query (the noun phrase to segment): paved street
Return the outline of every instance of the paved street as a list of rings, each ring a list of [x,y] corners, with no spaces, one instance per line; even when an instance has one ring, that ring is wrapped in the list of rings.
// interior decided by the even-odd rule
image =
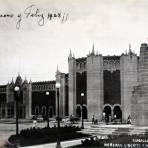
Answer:
[[[0,146],[3,144],[6,139],[8,139],[9,136],[15,134],[16,127],[15,120],[9,120],[11,121],[7,120],[2,120],[1,118],[0,123]],[[21,123],[19,123],[19,130],[28,128],[32,127],[33,123],[32,125],[32,121],[27,121],[23,120],[25,121],[21,121]],[[41,127],[45,127],[47,123],[43,122],[41,122],[37,124],[39,125],[37,126]]]

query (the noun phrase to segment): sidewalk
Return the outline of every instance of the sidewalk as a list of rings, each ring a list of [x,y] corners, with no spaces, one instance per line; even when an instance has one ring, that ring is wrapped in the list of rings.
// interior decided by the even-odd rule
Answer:
[[[67,148],[65,147],[73,146],[81,144],[81,140],[84,140],[86,138],[80,138],[82,139],[70,140],[61,142],[61,144],[62,148]],[[45,144],[31,146],[23,147],[19,147],[22,148],[56,148],[56,141],[55,143]]]

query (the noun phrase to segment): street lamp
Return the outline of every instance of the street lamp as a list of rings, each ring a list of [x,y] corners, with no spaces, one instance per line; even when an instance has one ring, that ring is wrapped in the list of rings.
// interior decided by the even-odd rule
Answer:
[[[103,112],[103,119],[105,122],[105,118],[106,114],[107,113]]]
[[[82,102],[81,107],[82,105],[82,123],[81,128],[84,129],[84,128],[83,115],[83,101],[84,93],[81,93],[81,98]]]
[[[59,90],[61,86],[60,83],[56,83],[57,95],[57,112],[58,118],[57,116],[58,124],[58,132],[59,132],[60,132],[60,120],[59,117],[60,119],[59,110],[59,97],[60,93],[59,95]],[[60,138],[59,133],[58,134],[57,141],[57,143],[56,148],[62,148],[60,142]]]
[[[19,97],[20,93],[19,95],[20,91],[20,87],[16,86],[15,85],[14,92],[15,90],[15,94],[16,108],[16,136],[18,136],[19,127],[18,126],[18,101]]]
[[[47,115],[47,128],[49,128],[49,102],[48,102]],[[46,92],[46,96],[49,96],[49,92]]]

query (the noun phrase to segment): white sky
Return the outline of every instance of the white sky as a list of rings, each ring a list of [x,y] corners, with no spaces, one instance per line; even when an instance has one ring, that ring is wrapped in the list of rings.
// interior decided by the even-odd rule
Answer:
[[[139,54],[140,43],[147,42],[148,36],[148,0],[76,0],[37,0],[39,1],[31,0],[0,0],[0,14],[11,13],[15,14],[13,19],[0,18],[0,84],[5,84],[13,78],[15,79],[19,71],[23,78],[26,76],[29,81],[30,77],[32,81],[54,80],[57,66],[58,65],[61,72],[68,73],[68,57],[70,48],[74,54],[76,58],[81,57],[85,57],[92,48],[92,44],[95,43],[95,48],[100,54],[107,55],[119,55],[127,50],[130,42],[134,51]],[[39,19],[34,19],[32,18],[26,19],[24,13],[25,8],[33,4],[36,5],[32,11],[34,13],[35,8],[39,8],[45,15],[49,12],[57,12],[68,13],[68,20],[62,24],[60,21],[45,21],[45,25],[41,27],[37,23]],[[17,14],[22,13],[22,20],[20,29],[16,29]]]

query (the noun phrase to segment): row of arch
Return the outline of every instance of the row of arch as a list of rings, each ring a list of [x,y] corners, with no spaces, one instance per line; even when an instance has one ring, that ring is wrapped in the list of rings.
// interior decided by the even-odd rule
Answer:
[[[105,104],[103,108],[103,112],[107,117],[111,116],[113,119],[115,117],[117,119],[122,119],[122,112],[121,105],[117,104],[116,104],[112,106],[109,104]]]
[[[81,118],[83,114],[83,118],[86,119],[87,119],[88,114],[87,107],[86,105],[81,106],[81,105],[78,104],[76,107],[76,116],[79,118]]]
[[[107,118],[108,117],[111,116],[113,118],[115,115],[116,119],[122,119],[122,112],[121,105],[117,104],[116,104],[112,106],[109,104],[105,104],[103,108],[103,112]],[[79,118],[81,118],[83,114],[83,118],[86,119],[87,119],[88,115],[88,112],[87,105],[80,106],[82,105],[78,104],[76,107],[76,116]]]
[[[116,104],[112,106],[109,104],[105,104],[103,108],[103,113],[105,113],[105,116],[109,117],[110,116],[116,116],[116,119],[122,119],[122,114],[121,105],[117,104]],[[54,115],[54,108],[53,106],[49,106],[48,109],[46,106],[42,106],[41,109],[41,111],[39,107],[40,106],[36,106],[35,108],[35,112],[34,110],[36,116],[42,115],[43,117],[47,115],[48,113],[49,117],[53,117]],[[83,106],[79,104],[76,107],[76,116],[79,118],[81,118],[83,114],[83,118],[86,119],[88,118],[88,112],[87,105],[83,105]]]
[[[45,107],[47,106],[42,106],[40,110],[39,106],[35,106],[34,112],[37,117],[40,115],[42,115],[42,117],[45,117],[48,113],[49,117],[53,117],[54,115],[54,107],[53,106]]]

